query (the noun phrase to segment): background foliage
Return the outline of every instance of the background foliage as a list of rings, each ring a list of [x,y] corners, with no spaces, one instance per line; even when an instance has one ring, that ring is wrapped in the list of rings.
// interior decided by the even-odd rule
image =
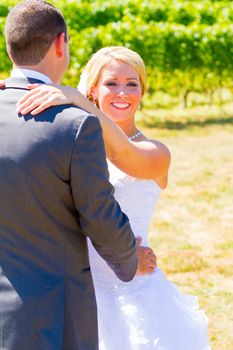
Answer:
[[[52,3],[61,9],[67,22],[71,39],[71,60],[70,69],[63,82],[76,87],[82,69],[93,52],[104,46],[115,45],[125,45],[138,52],[144,60],[148,70],[150,92],[161,90],[173,96],[183,95],[185,104],[190,90],[208,94],[211,98],[215,89],[222,87],[233,88],[232,78],[233,68],[233,1],[195,0],[191,1],[173,0],[148,1],[144,0],[121,0],[117,2],[98,0],[94,1],[68,0],[53,0]],[[5,18],[10,8],[19,1],[13,0],[2,0],[0,7],[0,68],[3,77],[7,75],[10,69],[11,65],[5,51],[4,32]]]

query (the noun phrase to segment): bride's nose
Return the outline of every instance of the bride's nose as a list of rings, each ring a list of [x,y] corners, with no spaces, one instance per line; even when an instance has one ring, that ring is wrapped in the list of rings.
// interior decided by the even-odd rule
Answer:
[[[116,95],[120,97],[123,97],[128,95],[126,89],[123,87],[119,87],[116,92]]]

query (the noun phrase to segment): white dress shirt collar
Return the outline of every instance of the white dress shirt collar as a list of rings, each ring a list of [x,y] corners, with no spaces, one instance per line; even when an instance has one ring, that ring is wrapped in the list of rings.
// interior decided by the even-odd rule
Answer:
[[[18,69],[13,69],[11,73],[11,77],[24,77],[36,79],[40,80],[46,83],[52,83],[52,82],[49,78],[49,77],[40,72],[28,69],[20,68],[16,68]]]

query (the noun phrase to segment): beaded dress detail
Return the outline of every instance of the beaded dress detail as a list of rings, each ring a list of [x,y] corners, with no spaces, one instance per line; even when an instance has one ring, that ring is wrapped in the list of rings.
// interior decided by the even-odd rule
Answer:
[[[125,283],[119,280],[101,257],[96,252],[88,241],[91,267],[95,287],[98,310],[99,338],[99,344],[100,350],[211,350],[208,344],[207,317],[198,307],[197,297],[182,294],[174,284],[168,281],[160,269],[156,269],[152,274],[145,276],[136,276],[131,282]],[[159,186],[153,180],[142,180],[127,175],[117,168],[113,164],[108,162],[111,183],[115,188],[115,197],[119,203],[123,212],[127,214],[135,236],[142,236],[142,245],[148,246],[148,226],[153,215],[155,206],[161,191]]]

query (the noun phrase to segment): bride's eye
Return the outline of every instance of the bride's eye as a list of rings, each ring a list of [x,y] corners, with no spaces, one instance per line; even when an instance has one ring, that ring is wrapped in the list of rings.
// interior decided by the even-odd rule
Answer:
[[[108,81],[110,82],[106,82],[105,85],[110,86],[116,86],[117,84],[117,83],[113,81]]]
[[[132,87],[137,87],[138,85],[138,83],[134,82],[130,82],[126,85]]]

